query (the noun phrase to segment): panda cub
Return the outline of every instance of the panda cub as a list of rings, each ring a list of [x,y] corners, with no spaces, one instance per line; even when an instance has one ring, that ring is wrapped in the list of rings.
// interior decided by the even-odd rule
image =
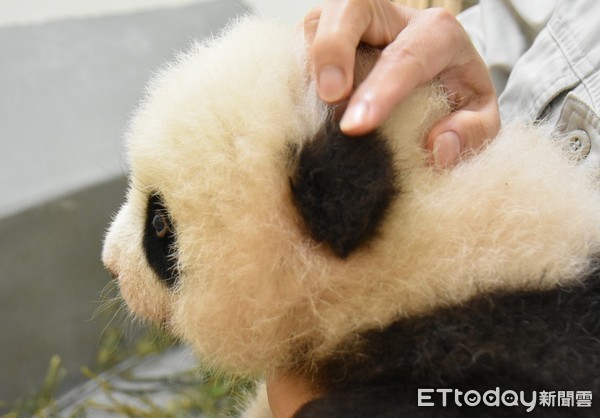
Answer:
[[[195,45],[151,81],[147,95],[133,119],[126,139],[131,173],[127,198],[107,233],[102,257],[132,312],[166,329],[193,346],[202,362],[230,374],[263,379],[280,372],[308,378],[323,395],[303,406],[296,417],[483,416],[526,413],[541,392],[576,393],[591,401],[591,410],[600,407],[600,286],[596,261],[600,250],[600,197],[595,173],[583,169],[546,127],[508,126],[479,153],[444,171],[433,168],[422,145],[429,128],[452,110],[442,88],[432,83],[399,105],[379,130],[358,138],[345,137],[336,126],[336,109],[320,102],[307,64],[302,36],[292,28],[257,18],[246,18],[232,24],[221,36]],[[546,416],[590,413],[590,407],[548,407],[537,403],[535,408]],[[364,50],[357,55],[357,84],[377,59],[377,52]],[[269,416],[263,391],[246,416]],[[487,405],[482,396],[488,391],[503,403]]]

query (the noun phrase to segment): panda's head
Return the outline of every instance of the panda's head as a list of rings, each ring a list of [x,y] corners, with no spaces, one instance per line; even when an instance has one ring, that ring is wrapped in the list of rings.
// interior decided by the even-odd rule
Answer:
[[[579,171],[549,139],[530,127],[508,131],[478,156],[448,172],[432,169],[422,146],[427,130],[450,110],[442,90],[436,85],[425,87],[400,105],[381,129],[362,138],[347,138],[336,129],[335,110],[319,102],[306,64],[302,37],[290,28],[253,18],[234,24],[225,34],[182,55],[150,84],[148,95],[134,119],[127,138],[131,170],[129,196],[108,231],[102,259],[118,281],[123,296],[134,313],[165,327],[192,344],[204,361],[238,373],[264,373],[329,354],[339,341],[363,329],[383,326],[395,319],[466,300],[477,293],[526,286],[542,288],[572,280],[588,266],[589,255],[600,248],[600,216],[591,179]],[[360,79],[376,57],[374,53],[358,54],[357,72]]]

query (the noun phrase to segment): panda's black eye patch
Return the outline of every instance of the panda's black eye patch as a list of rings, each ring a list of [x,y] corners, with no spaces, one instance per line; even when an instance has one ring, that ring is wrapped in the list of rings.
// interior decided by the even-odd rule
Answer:
[[[157,194],[153,194],[149,196],[146,213],[143,246],[146,258],[149,265],[156,274],[160,280],[170,288],[175,285],[178,277],[177,264],[175,257],[175,230],[167,208],[161,196]]]

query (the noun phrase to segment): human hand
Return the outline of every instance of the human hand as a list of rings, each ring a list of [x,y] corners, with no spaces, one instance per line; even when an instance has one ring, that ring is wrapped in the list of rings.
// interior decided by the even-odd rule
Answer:
[[[501,127],[496,94],[487,68],[461,25],[452,14],[442,9],[415,10],[386,0],[325,0],[322,8],[311,11],[304,19],[304,30],[320,97],[325,102],[334,103],[351,97],[340,123],[341,130],[348,135],[361,135],[374,129],[385,120],[395,106],[416,88],[438,78],[449,94],[453,107],[452,113],[431,128],[425,146],[432,154],[435,165],[441,168],[452,166],[464,151],[478,149],[486,139],[495,137]],[[356,49],[360,41],[383,49],[380,59],[365,80],[352,93],[353,72]]]
[[[301,378],[289,375],[277,375],[267,381],[267,395],[272,414],[274,418],[290,418],[298,411],[301,406],[318,396],[317,392],[308,382]]]

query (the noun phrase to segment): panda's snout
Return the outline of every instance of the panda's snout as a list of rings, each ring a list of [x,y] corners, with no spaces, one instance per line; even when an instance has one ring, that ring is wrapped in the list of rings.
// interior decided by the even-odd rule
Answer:
[[[113,280],[118,280],[119,276],[119,270],[116,265],[116,259],[115,254],[116,252],[113,246],[106,240],[104,246],[102,253],[102,262],[105,268],[111,276]]]

